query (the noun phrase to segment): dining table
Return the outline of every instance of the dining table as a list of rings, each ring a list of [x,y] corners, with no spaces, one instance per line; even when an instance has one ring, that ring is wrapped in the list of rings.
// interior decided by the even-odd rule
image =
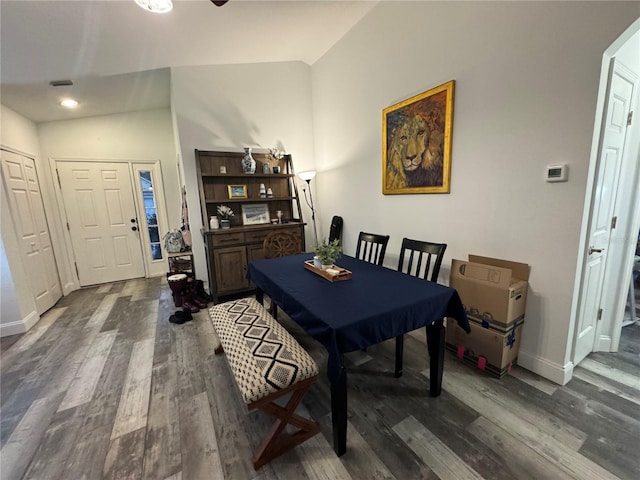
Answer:
[[[305,261],[312,260],[313,252],[253,261],[248,265],[246,277],[256,286],[256,299],[262,303],[264,294],[314,339],[323,345],[328,353],[326,373],[330,384],[334,451],[339,457],[347,451],[347,374],[344,358],[346,353],[362,350],[386,340],[396,338],[422,327],[426,327],[428,352],[430,360],[430,396],[437,396],[441,394],[445,343],[444,317],[452,318],[468,333],[470,328],[461,299],[455,289],[382,266],[375,265],[344,254],[337,262],[338,266],[351,272],[350,278],[340,281],[332,281],[305,266]],[[396,348],[396,377],[402,374],[402,349]]]

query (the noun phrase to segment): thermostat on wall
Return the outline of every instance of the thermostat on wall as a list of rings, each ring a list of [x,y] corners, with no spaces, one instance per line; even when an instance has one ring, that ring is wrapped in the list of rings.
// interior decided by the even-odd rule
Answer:
[[[548,165],[546,168],[546,182],[564,182],[568,180],[568,166],[565,164],[558,164],[556,165]]]

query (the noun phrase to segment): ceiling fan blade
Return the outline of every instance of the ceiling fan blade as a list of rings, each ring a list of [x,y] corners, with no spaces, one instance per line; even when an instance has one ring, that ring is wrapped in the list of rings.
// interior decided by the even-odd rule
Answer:
[[[224,5],[229,0],[211,0],[212,3],[219,7]]]

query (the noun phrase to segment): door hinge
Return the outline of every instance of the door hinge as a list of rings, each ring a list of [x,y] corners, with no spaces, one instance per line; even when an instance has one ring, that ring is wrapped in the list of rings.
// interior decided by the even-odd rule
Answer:
[[[633,112],[634,111],[631,111],[628,113],[627,126],[630,126],[632,124]]]
[[[617,216],[613,216],[611,222],[611,229],[615,229],[617,224]]]
[[[56,174],[59,186],[60,190],[61,188],[61,184],[59,172],[57,168],[56,169]]]
[[[602,318],[603,311],[601,307],[598,311],[597,315],[597,319],[599,322]]]
[[[70,227],[68,221],[66,224],[68,231],[70,231]]]
[[[77,263],[74,262],[74,264],[77,276],[79,279],[79,269],[78,271]]]

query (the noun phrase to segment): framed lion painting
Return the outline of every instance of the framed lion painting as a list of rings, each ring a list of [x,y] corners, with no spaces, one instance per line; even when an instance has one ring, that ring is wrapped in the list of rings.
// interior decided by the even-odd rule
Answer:
[[[383,194],[444,193],[450,193],[450,179],[454,86],[455,80],[446,83],[384,109],[383,116],[382,148],[383,152]]]

